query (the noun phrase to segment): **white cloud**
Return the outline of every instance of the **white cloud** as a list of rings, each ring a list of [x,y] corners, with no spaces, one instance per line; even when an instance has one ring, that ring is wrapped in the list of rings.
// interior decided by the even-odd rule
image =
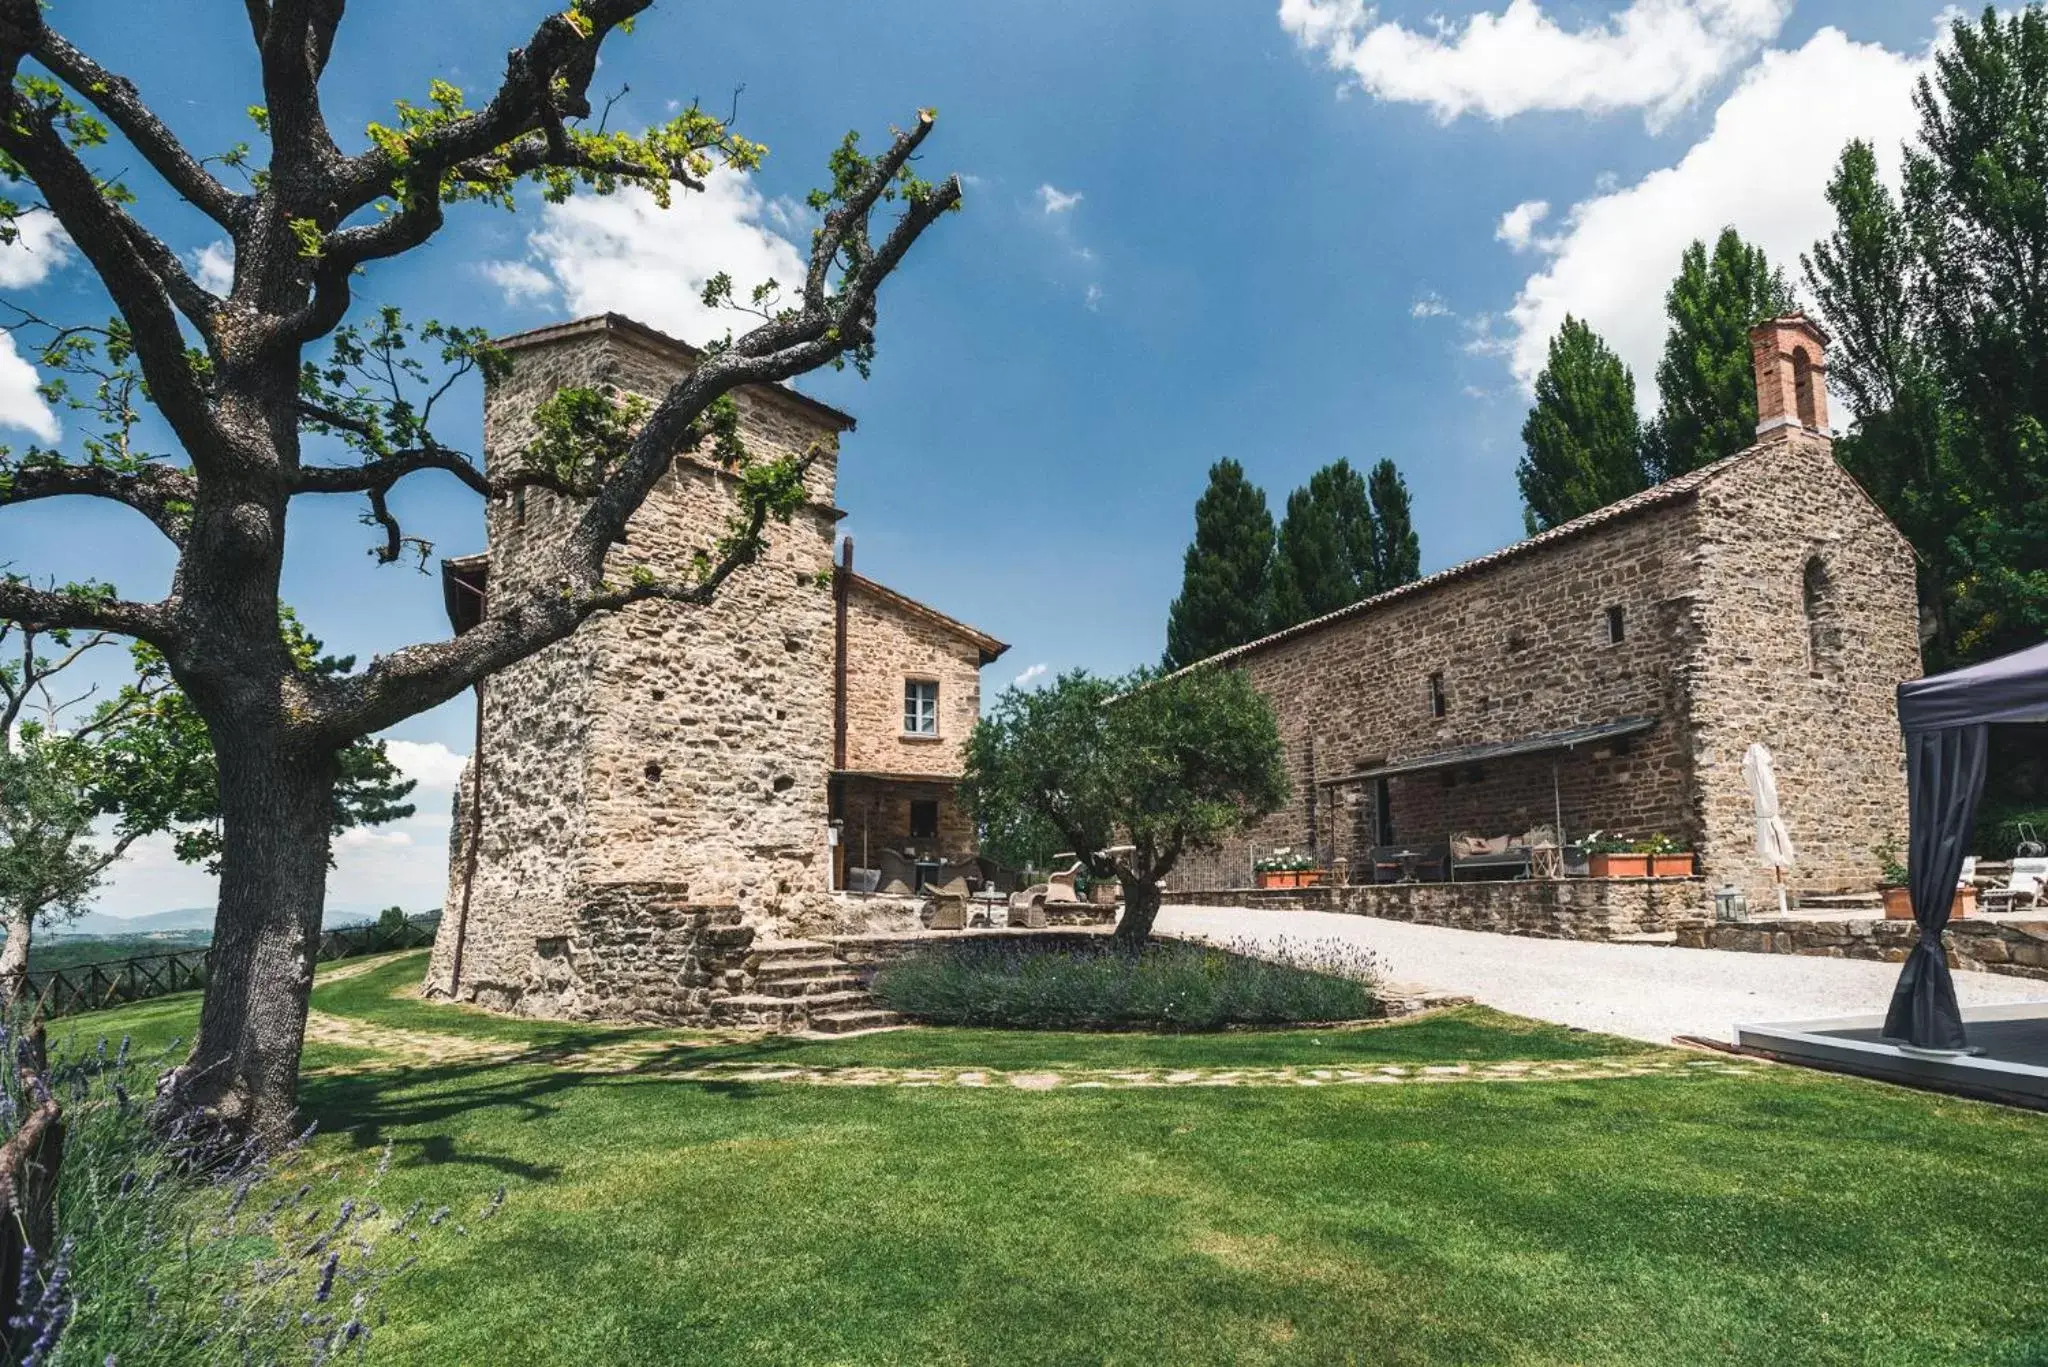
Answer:
[[[743,328],[747,317],[705,307],[701,297],[706,280],[722,270],[733,278],[735,296],[744,299],[752,288],[773,278],[790,294],[801,286],[805,264],[796,247],[762,221],[788,218],[788,209],[771,205],[742,173],[720,168],[707,177],[703,192],[679,192],[665,211],[644,191],[630,188],[608,197],[583,195],[543,207],[541,225],[528,238],[529,260],[486,262],[480,268],[514,303],[559,289],[569,312],[577,316],[614,310],[688,340],[703,342]]]
[[[1064,192],[1047,183],[1040,186],[1037,191],[1043,213],[1050,215],[1066,213],[1075,207],[1084,197],[1080,191]]]
[[[216,240],[199,249],[190,259],[197,281],[201,287],[213,293],[224,296],[233,288],[234,252],[232,244],[225,240]]]
[[[1049,667],[1045,662],[1039,662],[1031,665],[1018,674],[1012,681],[1012,686],[1021,688],[1027,686],[1048,673]]]
[[[1535,244],[1550,257],[1546,267],[1527,278],[1506,314],[1508,334],[1502,338],[1516,380],[1530,389],[1545,360],[1548,342],[1569,311],[1601,333],[1636,374],[1638,402],[1647,414],[1657,403],[1652,377],[1666,328],[1662,299],[1687,244],[1733,226],[1798,283],[1798,256],[1834,227],[1823,192],[1844,144],[1858,136],[1873,144],[1888,175],[1896,175],[1899,146],[1917,126],[1910,99],[1914,78],[1927,67],[1930,55],[1904,56],[1823,27],[1801,49],[1766,52],[1715,112],[1711,130],[1674,165],[1571,206],[1558,233]],[[1810,92],[1826,92],[1826,98],[1793,98]]]
[[[499,287],[507,302],[515,305],[543,300],[556,292],[557,287],[553,278],[528,261],[498,260],[484,263],[478,268],[485,278]]]
[[[1090,282],[1085,288],[1083,298],[1084,306],[1090,311],[1099,311],[1103,292],[1099,284]]]
[[[386,741],[386,753],[391,762],[407,777],[417,781],[421,790],[452,791],[459,782],[468,757],[457,753],[438,742],[421,743],[395,739]]]
[[[37,391],[40,378],[34,366],[18,353],[12,335],[0,332],[0,426],[24,430],[46,443],[54,443],[62,433],[55,414]]]
[[[36,287],[68,262],[73,247],[54,216],[44,210],[32,210],[16,219],[17,240],[0,246],[0,288],[25,289]],[[54,443],[61,434],[61,425],[47,402],[36,392],[40,377],[34,365],[20,354],[11,335],[0,332],[0,426],[24,430],[43,442]]]
[[[55,218],[48,211],[37,209],[23,214],[14,222],[18,235],[14,242],[0,246],[0,288],[25,289],[39,285],[53,272],[67,264],[73,245]]]
[[[1535,228],[1549,215],[1550,205],[1546,200],[1531,200],[1519,203],[1504,214],[1496,227],[1495,239],[1508,244],[1512,250],[1519,252],[1527,250],[1533,245],[1542,245],[1534,236]]]
[[[1411,305],[1409,312],[1411,319],[1427,319],[1451,316],[1452,311],[1446,302],[1435,291],[1429,291],[1417,298]]]
[[[1510,0],[1502,12],[1474,14],[1462,25],[1439,19],[1433,32],[1420,33],[1379,17],[1377,7],[1362,0],[1279,0],[1279,21],[1304,47],[1324,53],[1329,66],[1354,78],[1364,90],[1383,100],[1426,105],[1444,122],[1472,112],[1499,120],[1532,111],[1608,112],[1641,109],[1653,129],[1677,114],[1778,33],[1792,8],[1792,0],[1634,0],[1606,21],[1567,28],[1545,13],[1538,0]]]

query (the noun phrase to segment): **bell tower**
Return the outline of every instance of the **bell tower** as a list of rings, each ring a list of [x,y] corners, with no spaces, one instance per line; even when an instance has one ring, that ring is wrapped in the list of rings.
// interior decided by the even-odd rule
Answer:
[[[1830,339],[1825,332],[1802,312],[1795,312],[1766,320],[1751,329],[1750,338],[1758,401],[1757,439],[1764,440],[1787,430],[1801,430],[1826,440],[1829,436],[1825,375],[1825,349]]]

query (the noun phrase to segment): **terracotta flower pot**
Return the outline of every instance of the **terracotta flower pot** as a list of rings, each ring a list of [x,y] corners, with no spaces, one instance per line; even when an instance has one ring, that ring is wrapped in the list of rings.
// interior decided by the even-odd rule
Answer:
[[[1650,877],[1691,877],[1694,872],[1695,856],[1692,852],[1650,855]]]
[[[1589,873],[1595,878],[1649,877],[1651,855],[1618,851],[1618,853],[1594,853],[1589,856]]]
[[[1296,875],[1293,871],[1283,870],[1268,870],[1258,872],[1257,876],[1259,888],[1291,888],[1296,886]]]
[[[1903,886],[1886,886],[1881,889],[1886,920],[1909,921],[1914,919],[1909,888]],[[1951,922],[1973,916],[1977,910],[1978,895],[1975,887],[1958,888],[1951,903],[1950,918]]]
[[[1298,871],[1296,887],[1308,887],[1318,885],[1322,878],[1322,870],[1318,869]]]

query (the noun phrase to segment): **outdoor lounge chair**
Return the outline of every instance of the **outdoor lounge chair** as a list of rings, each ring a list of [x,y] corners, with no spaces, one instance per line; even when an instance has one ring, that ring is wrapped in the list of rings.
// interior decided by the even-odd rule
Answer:
[[[1076,905],[1081,903],[1075,884],[1077,879],[1086,869],[1086,864],[1077,860],[1070,868],[1050,874],[1047,882],[1020,890],[1010,897],[1008,924],[1013,927],[1044,928],[1048,923],[1047,904]]]
[[[980,871],[979,864],[972,858],[946,859],[926,879],[923,890],[928,893],[939,895],[951,895],[964,898],[971,894],[973,883],[979,880]]]
[[[2048,882],[2048,857],[2016,857],[2012,862],[2011,873],[2006,887],[1986,889],[1981,896],[1985,911],[2008,912],[2034,906],[2039,903],[2044,882]]]
[[[885,847],[878,852],[877,861],[880,875],[877,890],[881,895],[898,896],[911,896],[916,880],[916,870],[914,862],[908,857]]]
[[[1528,873],[1530,861],[1529,846],[1517,842],[1514,836],[1482,837],[1468,832],[1455,834],[1449,840],[1450,880],[1455,881],[1461,871],[1468,873],[1504,871],[1511,876],[1522,876]]]

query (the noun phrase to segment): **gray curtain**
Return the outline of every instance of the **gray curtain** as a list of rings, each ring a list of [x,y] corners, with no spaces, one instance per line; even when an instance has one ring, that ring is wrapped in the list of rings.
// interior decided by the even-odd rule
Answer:
[[[1942,941],[1984,782],[1989,728],[1982,723],[1911,732],[1906,735],[1910,823],[1909,886],[1919,938],[1902,971],[1885,1021],[1884,1036],[1924,1048],[1964,1049],[1966,1036]]]

